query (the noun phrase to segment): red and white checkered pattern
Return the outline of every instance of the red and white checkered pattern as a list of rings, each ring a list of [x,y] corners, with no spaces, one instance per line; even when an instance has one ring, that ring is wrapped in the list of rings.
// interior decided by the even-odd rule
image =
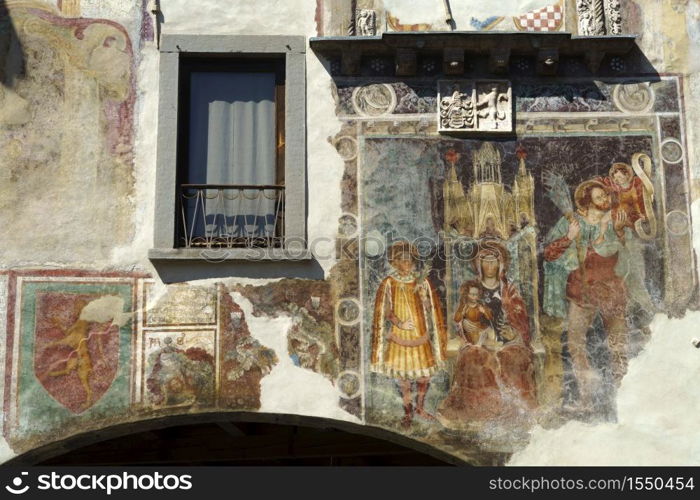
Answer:
[[[519,28],[528,31],[536,31],[540,32],[557,31],[562,26],[563,16],[561,6],[558,4],[548,6],[535,11],[529,12],[518,17],[517,22]]]

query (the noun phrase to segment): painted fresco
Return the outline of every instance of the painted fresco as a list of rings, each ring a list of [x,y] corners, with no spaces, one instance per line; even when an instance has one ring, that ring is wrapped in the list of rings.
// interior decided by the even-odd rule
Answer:
[[[317,0],[317,27],[319,35],[373,36],[388,32],[446,31],[455,29],[461,31],[498,31],[553,32],[564,31],[566,27],[568,2],[564,0],[503,0],[495,4],[478,0],[435,0],[418,5],[414,4],[407,4],[401,0]]]
[[[553,428],[573,419],[587,422],[616,421],[615,393],[629,360],[642,350],[650,335],[649,325],[656,312],[680,316],[690,304],[697,280],[687,269],[693,262],[689,231],[686,164],[677,79],[668,77],[644,81],[596,81],[585,78],[554,84],[526,78],[513,86],[516,135],[497,140],[488,136],[464,139],[437,134],[435,96],[436,82],[423,77],[399,82],[372,78],[361,93],[351,78],[337,77],[337,112],[344,125],[332,142],[346,163],[343,210],[357,218],[363,332],[364,410],[367,423],[393,429],[464,456],[476,449],[487,452],[511,452],[527,441],[528,430],[535,424]],[[364,111],[368,102],[385,103],[371,118]]]
[[[39,441],[53,437],[58,429],[69,432],[94,421],[107,421],[129,410],[130,376],[132,368],[133,310],[135,299],[135,278],[127,275],[69,275],[58,273],[10,274],[8,309],[13,312],[8,322],[6,373],[12,373],[11,383],[5,386],[5,435],[12,440],[31,438]]]
[[[149,332],[146,336],[146,383],[148,398],[148,403],[156,407],[193,406],[191,405],[212,406],[214,402],[215,390],[215,331],[168,332]]]
[[[324,280],[286,279],[268,282],[188,283],[166,286],[144,273],[12,269],[0,273],[0,306],[7,314],[3,434],[17,453],[79,433],[145,418],[214,411],[262,411],[298,413],[355,421],[393,431],[443,449],[474,464],[492,464],[526,443],[532,426],[557,427],[573,419],[587,423],[616,421],[615,395],[630,360],[645,348],[653,315],[682,316],[698,297],[690,230],[688,164],[680,78],[672,75],[645,78],[619,78],[636,62],[608,57],[595,79],[582,61],[561,56],[562,78],[537,79],[534,60],[512,55],[509,68],[514,133],[498,139],[477,133],[467,139],[440,134],[437,119],[441,59],[426,56],[417,61],[417,76],[398,81],[393,57],[364,56],[359,78],[340,76],[340,61],[328,61],[340,130],[330,141],[344,162],[334,265]],[[134,89],[134,53],[125,28],[111,21],[79,18],[79,2],[65,2],[61,12],[41,2],[9,0],[0,21],[11,28],[1,40],[3,93],[0,97],[0,150],[10,161],[1,193],[4,206],[21,206],[32,217],[14,218],[5,227],[16,239],[6,250],[27,254],[21,238],[37,240],[52,253],[59,247],[90,254],[89,266],[98,267],[93,252],[112,252],[118,244],[131,241],[131,211]],[[383,32],[446,29],[428,18],[408,21],[393,1],[319,1],[318,25],[369,37]],[[459,29],[549,31],[565,30],[565,2],[539,1],[491,6],[457,19]],[[47,211],[42,199],[75,199],[75,185],[82,186],[80,203],[70,211]],[[487,75],[487,58],[467,60],[465,80]],[[52,228],[96,221],[110,228],[55,234]],[[154,37],[155,27],[143,17],[142,44]]]
[[[592,393],[608,395],[624,373],[629,343],[644,343],[652,316],[661,306],[664,285],[657,261],[663,250],[657,233],[654,176],[651,163],[652,138],[643,136],[564,138],[549,137],[497,142],[441,139],[366,138],[362,189],[366,195],[362,208],[363,230],[387,240],[386,253],[365,256],[365,319],[371,344],[368,354],[372,383],[369,407],[384,408],[384,399],[392,397],[396,380],[404,399],[402,425],[408,428],[416,415],[423,424],[439,420],[447,429],[500,421],[526,423],[539,415],[538,399],[560,390],[565,415],[586,417],[610,410],[603,401],[591,401]],[[545,370],[545,343],[556,342],[565,333],[577,339],[568,341],[571,377],[554,380],[551,371]],[[586,361],[585,333],[595,329],[596,349],[601,352],[593,369]],[[583,213],[609,214],[603,233],[600,220],[589,221]],[[595,390],[585,385],[589,378],[601,378]],[[588,247],[606,254],[599,263]],[[590,196],[606,197],[594,206]],[[405,192],[415,193],[415,198],[406,199]]]
[[[4,217],[3,224],[6,230],[14,235],[14,245],[4,247],[1,252],[7,263],[24,260],[26,249],[32,249],[38,262],[50,260],[59,247],[69,249],[74,260],[82,256],[88,261],[107,256],[113,247],[130,243],[133,230],[128,212],[131,208],[133,155],[134,71],[135,60],[130,38],[124,26],[110,20],[78,18],[74,9],[64,9],[64,14],[45,2],[26,0],[6,0],[0,12],[0,153],[7,162],[0,185],[0,206],[7,208],[21,206],[26,217]],[[61,200],[74,200],[69,210],[62,210]],[[91,226],[97,219],[102,226],[97,230]]]
[[[233,299],[224,285],[203,286],[177,285],[156,291],[154,280],[140,274],[68,271],[12,271],[4,276],[8,285],[8,314],[5,369],[9,375],[4,396],[4,435],[16,450],[22,450],[93,428],[99,428],[149,415],[165,415],[183,412],[222,410],[258,410],[261,405],[261,381],[278,362],[277,354],[251,336],[243,310]],[[305,369],[338,373],[327,367],[333,364],[317,345],[294,344],[308,338],[306,331],[290,336],[289,355],[317,355],[301,363]]]

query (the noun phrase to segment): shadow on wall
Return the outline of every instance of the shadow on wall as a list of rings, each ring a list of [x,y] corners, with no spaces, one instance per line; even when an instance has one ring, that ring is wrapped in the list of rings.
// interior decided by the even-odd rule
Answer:
[[[9,8],[5,0],[0,0],[0,127],[11,125],[20,125],[26,123],[28,116],[28,103],[14,91],[18,79],[25,75],[25,57],[22,45],[18,37],[11,17],[9,12]]]
[[[165,283],[175,283],[195,280],[230,277],[264,279],[287,278],[295,278],[317,280],[324,280],[324,270],[316,259],[310,260],[288,261],[227,261],[219,262],[197,261],[183,261],[151,260],[161,280]]]

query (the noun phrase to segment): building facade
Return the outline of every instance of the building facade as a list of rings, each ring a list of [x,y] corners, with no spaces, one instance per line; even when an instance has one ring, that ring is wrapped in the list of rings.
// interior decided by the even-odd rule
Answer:
[[[5,0],[0,7],[0,134],[2,226],[5,230],[0,259],[0,391],[3,395],[1,460],[116,426],[172,418],[319,418],[354,432],[379,433],[471,463],[700,464],[693,418],[699,402],[691,387],[700,370],[693,338],[698,305],[698,128],[693,118],[700,102],[697,70],[700,6],[696,0],[460,0],[314,0],[188,3],[181,1]]]

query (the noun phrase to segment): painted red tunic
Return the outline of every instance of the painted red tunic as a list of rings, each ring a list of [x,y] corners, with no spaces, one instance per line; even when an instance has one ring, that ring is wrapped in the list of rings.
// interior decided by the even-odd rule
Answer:
[[[566,291],[567,298],[582,307],[594,307],[606,313],[617,315],[624,314],[626,303],[625,285],[622,279],[614,273],[618,258],[617,253],[607,257],[601,256],[589,246],[582,266],[572,271],[568,277]],[[557,260],[573,242],[565,236],[550,243],[544,250],[544,258],[549,261]]]

